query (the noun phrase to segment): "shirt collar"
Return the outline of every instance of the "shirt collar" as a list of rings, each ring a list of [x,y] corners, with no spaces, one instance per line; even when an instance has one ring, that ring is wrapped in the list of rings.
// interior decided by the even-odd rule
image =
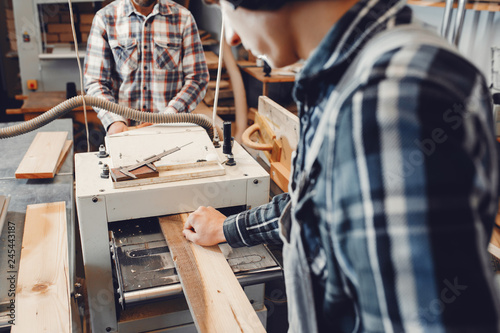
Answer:
[[[333,74],[338,76],[337,81],[347,68],[349,64],[364,44],[377,32],[384,29],[385,24],[389,18],[394,16],[406,5],[406,0],[360,0],[340,18],[338,22],[334,24],[330,30],[308,59],[303,69],[298,76],[294,94],[296,99],[300,101],[310,90],[312,84],[327,71],[329,75],[329,80],[332,80],[331,73],[332,68],[341,69]]]
[[[154,7],[152,13],[154,15],[159,13],[160,14],[166,16],[172,13],[170,6],[166,1],[159,0],[157,4]],[[124,0],[123,3],[123,16],[129,16],[134,13],[137,13],[132,3],[132,0]]]

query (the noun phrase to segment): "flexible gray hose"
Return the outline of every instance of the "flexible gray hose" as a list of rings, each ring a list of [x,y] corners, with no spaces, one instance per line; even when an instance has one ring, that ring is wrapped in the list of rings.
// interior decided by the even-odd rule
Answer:
[[[83,98],[87,105],[94,107],[104,109],[110,112],[123,116],[124,118],[131,119],[142,122],[157,123],[191,123],[196,124],[204,128],[211,139],[213,139],[213,127],[210,119],[206,116],[201,114],[181,113],[171,113],[165,114],[144,112],[136,110],[111,102],[99,97],[91,96],[76,96],[61,103],[35,118],[17,125],[4,128],[0,128],[0,139],[3,139],[24,134],[37,129],[66,114],[73,109],[83,105]]]

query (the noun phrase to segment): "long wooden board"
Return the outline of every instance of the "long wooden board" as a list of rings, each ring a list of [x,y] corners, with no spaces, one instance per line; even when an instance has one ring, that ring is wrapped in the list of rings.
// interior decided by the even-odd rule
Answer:
[[[64,146],[66,143],[68,132],[39,132],[31,144],[28,150],[24,156],[15,173],[15,178],[53,178],[56,172],[58,161]]]
[[[66,158],[70,151],[73,144],[73,140],[66,140],[64,145],[57,162],[56,166],[56,170],[55,174],[59,173],[60,170]]]
[[[202,247],[187,241],[183,236],[182,232],[184,223],[187,218],[188,214],[179,214],[160,218],[160,224],[168,244],[171,253],[192,315],[197,329],[199,333],[214,332],[265,332],[265,330],[221,251],[218,246]]]
[[[3,226],[4,226],[7,214],[7,211],[10,200],[11,197],[9,196],[0,195],[0,234],[2,234]]]
[[[12,328],[12,333],[39,332],[71,332],[70,293],[68,263],[68,251],[66,225],[66,210],[64,202],[31,205],[27,207],[16,294],[16,319],[15,324]]]

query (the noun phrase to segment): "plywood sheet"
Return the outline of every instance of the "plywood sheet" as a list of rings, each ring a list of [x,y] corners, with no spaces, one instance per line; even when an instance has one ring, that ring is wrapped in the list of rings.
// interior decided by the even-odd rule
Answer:
[[[12,329],[12,333],[37,332],[71,332],[70,295],[68,260],[68,250],[66,226],[66,210],[64,202],[31,205],[27,207],[16,295],[16,321]]]
[[[214,332],[265,332],[265,330],[221,251],[218,246],[202,247],[187,241],[182,234],[184,222],[187,218],[188,214],[180,214],[160,218],[160,224],[166,239],[176,267],[191,312],[199,333]]]
[[[28,149],[15,173],[15,178],[53,178],[56,172],[59,159],[64,146],[65,146],[68,132],[38,132]]]

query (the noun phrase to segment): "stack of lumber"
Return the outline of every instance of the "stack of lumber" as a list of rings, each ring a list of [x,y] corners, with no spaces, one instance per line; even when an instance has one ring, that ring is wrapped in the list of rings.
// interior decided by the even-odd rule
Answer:
[[[67,140],[68,132],[38,132],[24,156],[15,173],[16,178],[28,179],[53,178],[57,173],[61,167],[72,146],[72,140]]]

